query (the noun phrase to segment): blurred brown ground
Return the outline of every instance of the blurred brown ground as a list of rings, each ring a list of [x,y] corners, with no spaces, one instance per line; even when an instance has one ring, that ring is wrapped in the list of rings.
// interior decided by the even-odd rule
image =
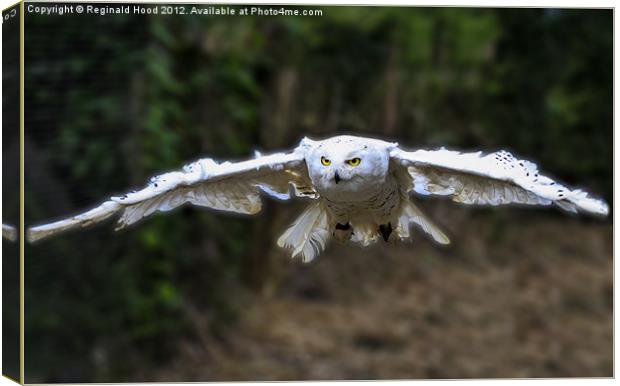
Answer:
[[[434,202],[424,206],[451,236],[452,244],[446,248],[435,245],[417,231],[413,244],[379,245],[368,249],[334,245],[310,265],[289,261],[284,253],[274,248],[276,278],[263,287],[259,295],[252,294],[239,318],[217,338],[206,332],[209,328],[209,315],[193,309],[193,336],[177,343],[176,360],[155,370],[145,370],[137,379],[167,381],[182,379],[195,381],[365,379],[505,377],[613,377],[612,333],[613,285],[613,230],[609,221],[568,217],[556,212],[524,209],[470,210],[447,203]]]

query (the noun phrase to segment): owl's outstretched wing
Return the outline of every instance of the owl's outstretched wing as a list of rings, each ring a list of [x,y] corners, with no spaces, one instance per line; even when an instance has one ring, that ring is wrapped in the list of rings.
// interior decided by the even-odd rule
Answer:
[[[586,192],[578,189],[573,190],[539,173],[534,163],[516,158],[509,152],[502,151],[486,154],[481,152],[465,153],[443,149],[433,151],[421,150],[409,152],[396,147],[391,152],[392,163],[397,167],[406,168],[413,181],[412,189],[417,193],[427,195],[431,194],[450,196],[454,201],[466,204],[495,205],[507,204],[548,205],[554,204],[567,211],[575,213],[581,211],[599,215],[608,215],[608,205],[602,200],[590,197]]]
[[[121,212],[118,229],[128,226],[157,211],[169,211],[185,203],[212,208],[218,210],[249,214],[255,214],[261,210],[260,191],[280,199],[289,199],[291,194],[312,198],[317,197],[308,178],[304,158],[304,149],[298,148],[292,152],[260,156],[247,161],[218,163],[208,158],[199,160],[185,166],[179,171],[170,172],[151,178],[146,187],[119,197],[112,197],[97,207],[86,212],[53,223],[28,228],[27,239],[32,242],[72,228],[88,226],[106,219],[115,214]]]
[[[16,228],[13,226],[6,224],[2,224],[2,237],[8,240],[9,241],[16,241],[18,236],[18,232]]]

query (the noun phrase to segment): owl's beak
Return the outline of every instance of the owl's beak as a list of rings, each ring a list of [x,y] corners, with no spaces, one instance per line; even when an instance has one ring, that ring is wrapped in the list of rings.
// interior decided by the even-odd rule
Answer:
[[[337,184],[341,181],[341,177],[339,175],[337,171],[336,170],[334,177],[336,184]]]

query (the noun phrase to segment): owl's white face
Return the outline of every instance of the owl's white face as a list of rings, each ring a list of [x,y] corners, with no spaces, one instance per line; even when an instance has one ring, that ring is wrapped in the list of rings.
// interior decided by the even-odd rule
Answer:
[[[374,139],[346,136],[340,136],[321,141],[313,141],[307,152],[306,159],[309,175],[315,187],[320,194],[333,201],[361,201],[367,199],[377,192],[385,181],[388,174],[389,164],[389,150],[394,144]]]

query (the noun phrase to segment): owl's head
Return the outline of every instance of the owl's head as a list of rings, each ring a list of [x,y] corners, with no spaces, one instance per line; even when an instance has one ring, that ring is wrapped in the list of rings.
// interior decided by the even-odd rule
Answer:
[[[349,136],[339,136],[320,141],[315,141],[305,138],[301,145],[306,147],[306,161],[310,178],[318,192],[331,200],[355,201],[364,200],[377,191],[385,181],[388,173],[389,165],[389,152],[396,144],[369,138]]]

